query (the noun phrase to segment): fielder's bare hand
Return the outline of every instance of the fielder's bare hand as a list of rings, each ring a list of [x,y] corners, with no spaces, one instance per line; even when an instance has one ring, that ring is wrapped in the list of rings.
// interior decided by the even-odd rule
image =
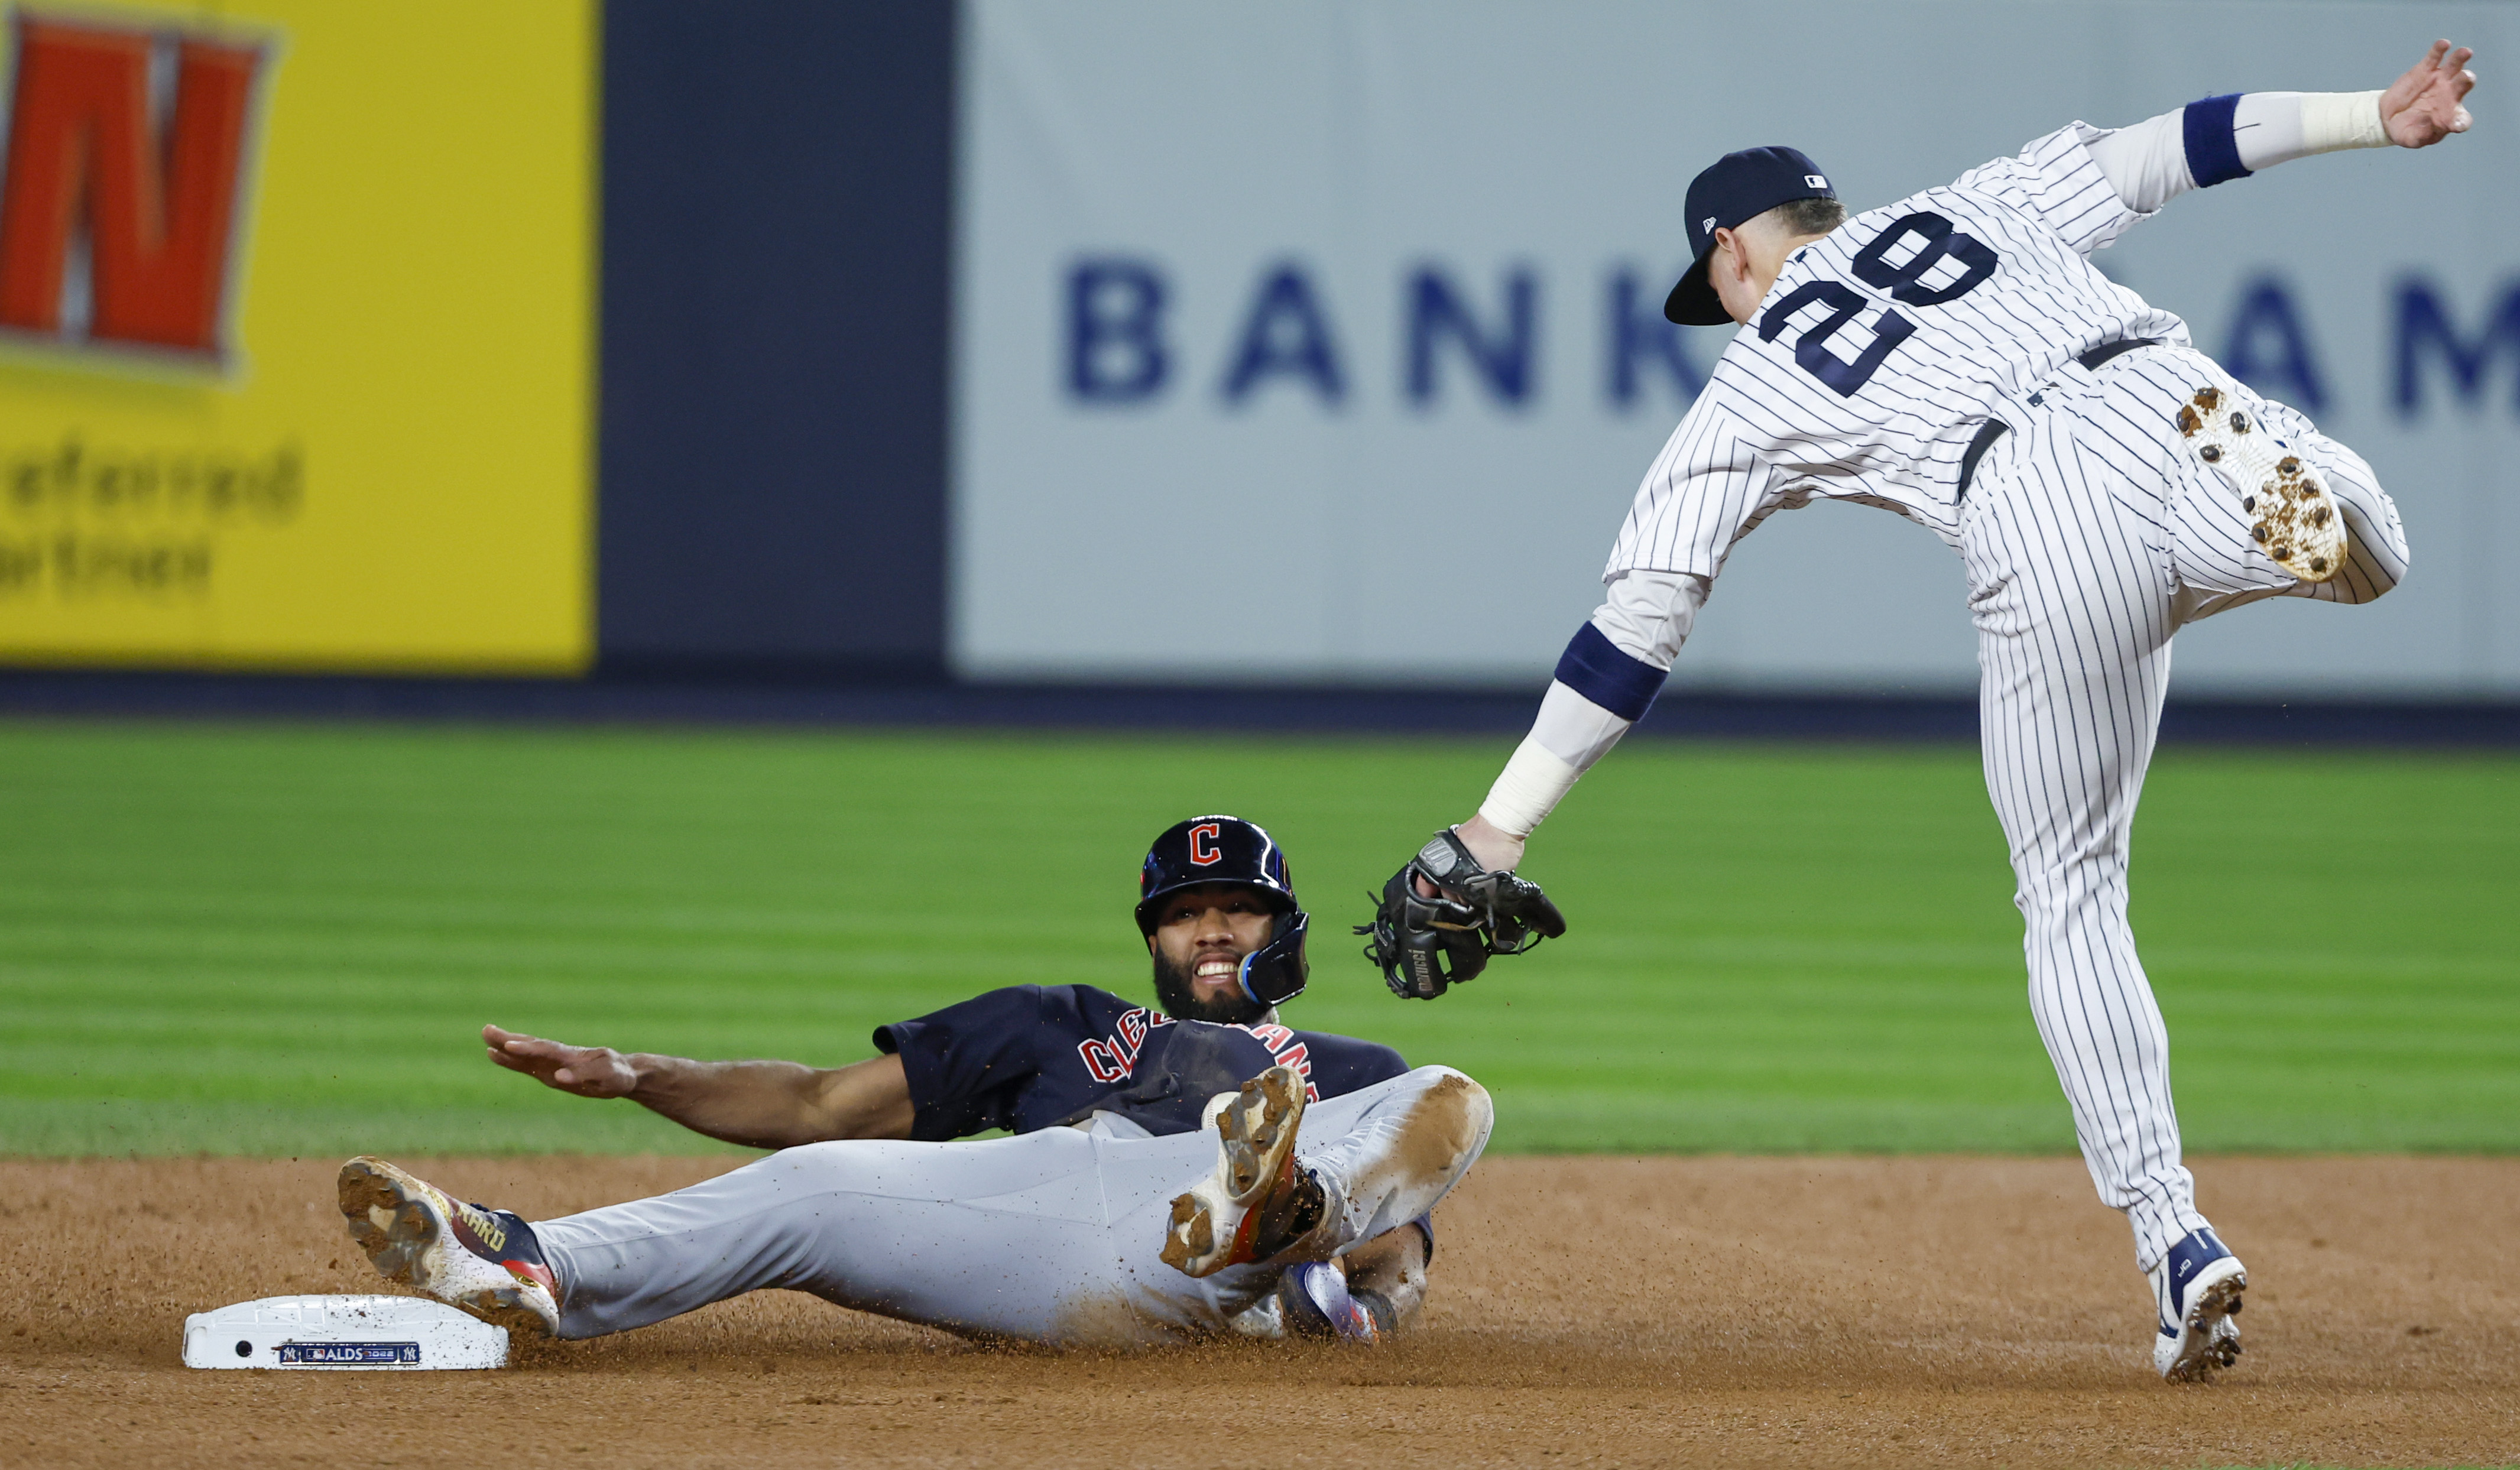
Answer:
[[[1491,871],[1509,871],[1519,867],[1525,853],[1527,839],[1511,835],[1495,826],[1482,815],[1474,814],[1470,819],[1458,824],[1454,830],[1481,866]],[[1421,877],[1416,880],[1416,889],[1422,898],[1435,898],[1439,892],[1432,883]]]
[[[1511,870],[1519,867],[1524,857],[1527,839],[1510,834],[1490,824],[1483,815],[1475,814],[1455,828],[1464,844],[1483,867],[1492,871]]]
[[[2475,53],[2468,47],[2453,48],[2448,40],[2436,40],[2425,59],[2417,63],[2383,93],[2378,106],[2384,128],[2393,142],[2408,149],[2428,147],[2451,135],[2468,130],[2473,120],[2461,101],[2476,84],[2475,73],[2464,68]]]
[[[586,1097],[610,1098],[630,1095],[640,1079],[637,1072],[623,1055],[612,1048],[578,1047],[508,1031],[494,1025],[485,1025],[482,1032],[490,1060],[503,1067],[527,1074],[554,1089]]]

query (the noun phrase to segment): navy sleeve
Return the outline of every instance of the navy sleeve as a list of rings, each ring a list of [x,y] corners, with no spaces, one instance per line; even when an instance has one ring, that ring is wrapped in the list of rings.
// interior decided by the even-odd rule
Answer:
[[[1015,1109],[1024,1087],[1038,1070],[1036,1047],[1044,999],[1040,986],[1020,986],[992,991],[922,1017],[877,1027],[873,1042],[879,1051],[901,1055],[914,1108],[913,1139],[941,1142],[993,1129],[1013,1129]]]

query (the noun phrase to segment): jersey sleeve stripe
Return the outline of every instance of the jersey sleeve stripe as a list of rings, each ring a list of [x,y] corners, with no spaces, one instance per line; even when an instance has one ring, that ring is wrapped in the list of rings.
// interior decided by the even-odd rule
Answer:
[[[2182,139],[2188,170],[2199,189],[2249,176],[2250,171],[2241,162],[2234,128],[2234,117],[2240,94],[2220,95],[2189,104],[2182,111]]]
[[[1667,677],[1666,672],[1621,650],[1590,620],[1582,625],[1569,643],[1554,671],[1554,679],[1611,714],[1632,723],[1643,717]]]

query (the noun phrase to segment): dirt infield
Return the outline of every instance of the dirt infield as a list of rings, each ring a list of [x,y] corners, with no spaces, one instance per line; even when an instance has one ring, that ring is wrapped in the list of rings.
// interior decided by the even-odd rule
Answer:
[[[331,1205],[334,1161],[0,1162],[0,1465],[756,1465],[864,1463],[1217,1465],[1414,1464],[2465,1464],[2520,1461],[2520,1159],[2215,1160],[2200,1166],[2205,1205],[2251,1265],[2245,1358],[2217,1385],[2170,1388],[2148,1373],[2149,1313],[2119,1218],[2097,1206],[2073,1160],[1505,1159],[1487,1161],[1440,1215],[1434,1295],[1415,1340],[1377,1352],[1237,1344],[1125,1357],[990,1349],[771,1292],[609,1341],[529,1347],[509,1372],[398,1375],[186,1371],[177,1360],[184,1314],[259,1295],[373,1289]],[[672,1186],[729,1167],[725,1159],[411,1161],[470,1196],[546,1216]]]

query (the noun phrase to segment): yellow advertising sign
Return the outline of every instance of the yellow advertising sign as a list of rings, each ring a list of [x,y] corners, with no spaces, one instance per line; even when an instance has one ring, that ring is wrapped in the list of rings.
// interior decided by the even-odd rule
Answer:
[[[440,0],[423,9],[325,0],[248,0],[238,6],[24,7],[8,14],[8,144],[0,159],[0,662],[326,670],[574,672],[592,658],[593,396],[597,22],[592,0]]]

